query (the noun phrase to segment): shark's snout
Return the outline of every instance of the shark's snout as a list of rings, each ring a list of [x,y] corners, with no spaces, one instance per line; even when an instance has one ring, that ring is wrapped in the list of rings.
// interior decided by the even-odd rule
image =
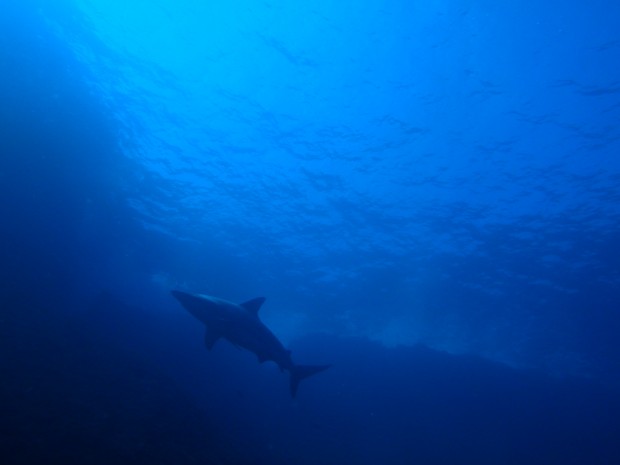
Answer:
[[[204,322],[206,312],[210,306],[210,302],[201,296],[177,290],[172,290],[171,293],[174,298],[188,311],[197,318]]]
[[[181,300],[186,297],[190,295],[189,294],[181,291],[176,290],[172,290],[171,293],[177,300]]]
[[[187,308],[195,299],[195,297],[191,294],[182,291],[176,290],[172,290],[171,292],[172,296],[176,298],[183,306]]]

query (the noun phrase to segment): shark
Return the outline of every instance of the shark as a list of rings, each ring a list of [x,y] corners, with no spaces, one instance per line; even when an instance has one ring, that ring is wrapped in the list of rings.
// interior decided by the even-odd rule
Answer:
[[[258,312],[266,299],[262,297],[255,298],[244,303],[238,304],[222,299],[202,294],[195,294],[173,289],[171,293],[187,311],[206,326],[204,342],[208,350],[212,349],[218,340],[225,339],[234,345],[252,352],[257,356],[260,363],[267,361],[273,361],[279,366],[280,370],[288,372],[290,376],[290,391],[292,398],[296,396],[300,381],[327,369],[332,365],[299,365],[294,363],[291,356],[291,351],[286,349],[280,341],[259,318]]]

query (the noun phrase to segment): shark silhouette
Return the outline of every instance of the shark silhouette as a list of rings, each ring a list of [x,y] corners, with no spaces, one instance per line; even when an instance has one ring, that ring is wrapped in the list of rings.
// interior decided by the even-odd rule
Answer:
[[[293,363],[290,351],[285,349],[283,345],[269,329],[259,320],[258,311],[266,299],[262,297],[256,298],[241,304],[237,304],[218,298],[200,294],[192,294],[173,289],[172,294],[182,305],[191,314],[206,325],[205,342],[207,349],[211,350],[216,342],[221,338],[226,339],[236,346],[242,347],[256,354],[260,363],[270,360],[276,363],[282,371],[288,371],[290,375],[290,394],[295,397],[300,382],[306,378],[327,369],[331,365],[297,365]]]

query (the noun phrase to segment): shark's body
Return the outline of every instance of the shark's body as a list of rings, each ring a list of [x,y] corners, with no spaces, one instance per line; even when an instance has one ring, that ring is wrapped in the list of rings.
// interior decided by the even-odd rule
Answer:
[[[292,362],[291,354],[276,337],[259,319],[258,312],[266,298],[257,298],[241,304],[237,304],[221,299],[205,295],[188,293],[174,290],[172,294],[191,314],[206,325],[205,342],[206,347],[210,350],[219,338],[225,338],[233,344],[244,348],[256,354],[260,363],[270,360],[276,363],[281,370],[290,372],[290,383],[291,395],[295,397],[300,381],[314,374],[327,369],[330,365],[318,365],[314,366],[296,365]]]

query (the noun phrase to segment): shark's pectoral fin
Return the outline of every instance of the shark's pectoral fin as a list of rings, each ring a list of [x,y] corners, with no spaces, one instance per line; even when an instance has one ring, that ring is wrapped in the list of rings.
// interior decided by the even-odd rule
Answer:
[[[221,336],[217,333],[214,331],[207,328],[205,334],[205,344],[208,350],[211,350],[217,341]]]
[[[265,301],[266,299],[263,297],[259,297],[248,301],[241,304],[239,305],[244,308],[250,313],[257,316],[260,308]]]
[[[294,365],[290,371],[290,390],[292,397],[295,397],[296,395],[299,384],[302,380],[308,377],[328,369],[332,365]]]

